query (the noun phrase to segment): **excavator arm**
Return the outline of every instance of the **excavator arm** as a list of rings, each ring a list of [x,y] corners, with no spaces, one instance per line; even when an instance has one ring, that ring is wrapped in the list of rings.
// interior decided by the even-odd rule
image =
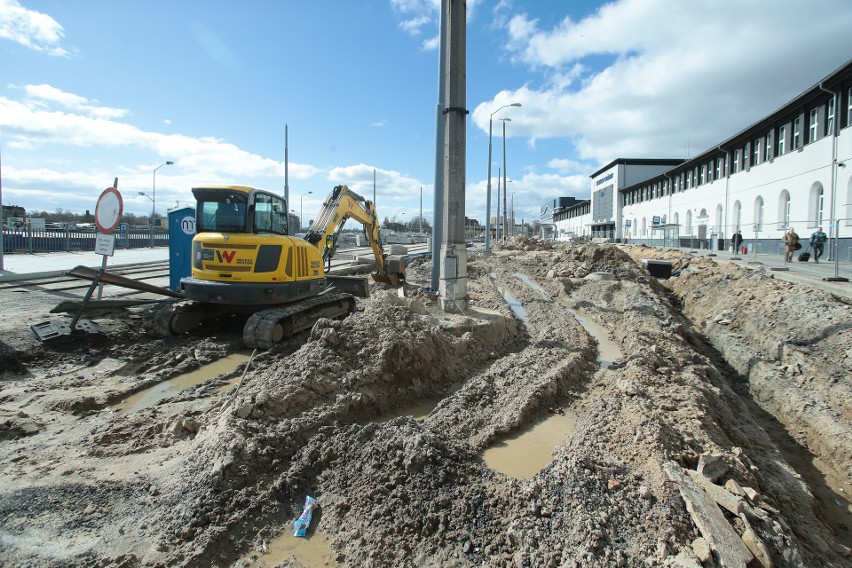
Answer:
[[[374,204],[348,188],[345,184],[335,187],[324,202],[323,207],[304,238],[320,250],[324,261],[330,260],[336,250],[339,235],[346,221],[351,218],[363,225],[365,235],[373,251],[377,266],[377,272],[372,275],[375,280],[389,282],[395,285],[404,277],[404,259],[400,257],[389,257],[385,253],[381,242],[379,220]]]

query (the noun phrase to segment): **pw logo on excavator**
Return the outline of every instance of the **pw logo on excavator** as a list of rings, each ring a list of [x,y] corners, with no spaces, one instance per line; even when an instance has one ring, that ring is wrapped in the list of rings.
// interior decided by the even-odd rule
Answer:
[[[217,250],[216,253],[219,262],[226,262],[230,264],[233,260],[233,259],[237,251],[221,251]]]

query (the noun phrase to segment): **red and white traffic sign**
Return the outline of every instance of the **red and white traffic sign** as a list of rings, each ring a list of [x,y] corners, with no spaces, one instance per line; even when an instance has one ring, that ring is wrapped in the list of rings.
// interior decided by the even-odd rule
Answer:
[[[97,203],[95,215],[95,223],[101,233],[110,233],[114,231],[119,224],[123,210],[123,201],[121,195],[116,188],[110,187],[105,189],[99,198]]]

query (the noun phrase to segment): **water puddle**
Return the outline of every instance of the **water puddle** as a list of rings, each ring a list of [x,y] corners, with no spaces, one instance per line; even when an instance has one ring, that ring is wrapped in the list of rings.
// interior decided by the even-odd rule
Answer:
[[[548,295],[544,288],[539,285],[538,283],[534,282],[531,278],[524,274],[519,272],[515,272],[514,276],[520,279],[531,288],[535,290],[547,299]]]
[[[490,469],[520,480],[533,478],[552,458],[554,451],[576,429],[577,415],[567,411],[563,414],[553,414],[544,420],[517,434],[504,439],[487,449],[483,454],[483,460]]]
[[[242,559],[251,566],[277,566],[293,555],[300,565],[309,568],[319,568],[339,565],[335,561],[330,545],[330,541],[323,533],[315,532],[306,537],[294,537],[292,530],[288,530],[269,543],[265,552],[253,552]]]
[[[596,323],[570,308],[566,308],[566,312],[571,313],[582,326],[598,343],[598,361],[601,369],[606,369],[611,365],[613,361],[621,359],[623,355],[618,345],[609,339],[608,332]]]
[[[130,396],[126,399],[111,408],[120,413],[132,413],[153,406],[162,400],[217,376],[233,372],[240,365],[249,360],[251,352],[244,352],[229,355],[212,363],[202,366],[195,370],[172,378],[152,386]]]
[[[516,318],[520,320],[529,328],[529,322],[527,313],[522,304],[516,299],[512,295],[509,291],[498,287],[498,292],[502,294]]]

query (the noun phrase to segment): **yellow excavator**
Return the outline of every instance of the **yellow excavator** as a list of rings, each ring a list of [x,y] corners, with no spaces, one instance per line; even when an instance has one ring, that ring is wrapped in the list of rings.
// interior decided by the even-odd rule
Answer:
[[[161,337],[186,333],[205,323],[238,314],[248,316],[243,332],[244,343],[250,348],[269,348],[294,333],[309,328],[320,318],[340,318],[355,310],[355,296],[367,295],[366,281],[362,278],[329,275],[324,267],[335,253],[340,232],[348,218],[360,222],[377,261],[373,279],[396,285],[405,278],[405,257],[385,255],[380,237],[379,220],[374,204],[343,185],[334,187],[304,238],[290,235],[288,208],[284,199],[275,193],[251,187],[234,185],[202,187],[192,189],[196,202],[196,234],[192,242],[192,275],[181,280],[181,292],[189,300],[160,306],[148,312],[144,322],[147,333]]]

